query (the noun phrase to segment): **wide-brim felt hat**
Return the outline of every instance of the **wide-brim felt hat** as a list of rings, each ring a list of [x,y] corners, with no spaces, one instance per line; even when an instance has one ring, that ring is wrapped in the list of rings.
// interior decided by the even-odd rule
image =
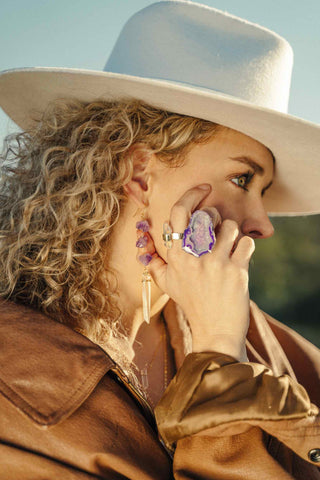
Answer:
[[[152,4],[133,15],[124,26],[103,71],[97,71],[69,68],[24,68],[5,71],[0,74],[0,106],[23,129],[28,129],[41,115],[50,101],[61,98],[74,98],[88,102],[99,99],[112,100],[128,98],[137,98],[162,109],[215,122],[239,131],[259,141],[271,150],[276,160],[276,171],[273,185],[265,194],[266,207],[269,215],[302,215],[320,213],[320,126],[287,114],[293,59],[293,52],[288,42],[277,34],[265,28],[208,6],[182,0],[168,0]]]

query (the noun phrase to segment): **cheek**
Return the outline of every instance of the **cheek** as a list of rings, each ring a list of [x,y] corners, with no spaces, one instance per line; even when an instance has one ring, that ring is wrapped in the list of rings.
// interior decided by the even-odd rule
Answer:
[[[163,229],[163,223],[169,221],[172,207],[185,193],[188,190],[196,185],[191,177],[186,178],[182,178],[173,171],[171,175],[167,177],[164,181],[160,182],[154,187],[147,211],[151,227],[150,228],[150,234],[154,242],[154,244],[158,254],[166,261],[167,257],[167,248],[164,246],[162,237]],[[187,224],[183,227],[186,228]]]
[[[163,231],[163,223],[170,220],[170,213],[173,206],[187,190],[199,184],[208,182],[208,177],[199,179],[199,174],[196,179],[194,174],[180,178],[179,172],[173,170],[166,178],[159,182],[154,186],[148,209],[148,218],[151,226],[150,231],[151,236],[158,254],[166,261],[167,255],[167,250],[163,243],[162,235]],[[241,210],[244,208],[241,196],[237,194],[237,189],[231,185],[226,181],[210,181],[212,187],[212,191],[201,204],[200,208],[205,206],[216,207],[223,220],[227,218],[235,220],[239,225],[241,214]],[[184,227],[187,228],[187,221]]]
[[[235,187],[233,192],[233,187],[225,184],[218,187],[204,200],[203,206],[215,207],[218,211],[222,219],[222,220],[229,219],[233,220],[240,224],[242,215],[246,208],[244,194],[243,196],[239,195]]]
[[[171,169],[166,170],[166,173],[158,177],[153,186],[151,195],[149,199],[149,206],[148,210],[152,218],[155,222],[161,216],[164,222],[169,220],[171,210],[174,204],[181,198],[184,193],[194,185],[189,176],[181,174],[184,173],[179,169]]]

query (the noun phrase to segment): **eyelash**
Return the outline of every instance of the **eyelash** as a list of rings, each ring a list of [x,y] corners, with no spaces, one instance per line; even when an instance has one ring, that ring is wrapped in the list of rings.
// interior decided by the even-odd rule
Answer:
[[[245,184],[242,186],[234,182],[231,183],[233,183],[240,188],[246,191],[248,191],[248,189],[246,187],[251,181],[254,175],[254,173],[250,171],[248,171],[248,172],[240,174],[236,176],[233,175],[230,179],[231,181],[235,179],[240,179],[241,177],[245,177],[246,179]]]

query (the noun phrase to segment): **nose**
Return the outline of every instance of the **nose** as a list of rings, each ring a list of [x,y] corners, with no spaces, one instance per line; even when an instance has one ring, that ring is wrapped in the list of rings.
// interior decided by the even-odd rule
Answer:
[[[274,233],[274,228],[261,201],[260,203],[256,203],[250,214],[248,214],[242,223],[241,230],[243,234],[255,239],[263,239],[271,237]]]

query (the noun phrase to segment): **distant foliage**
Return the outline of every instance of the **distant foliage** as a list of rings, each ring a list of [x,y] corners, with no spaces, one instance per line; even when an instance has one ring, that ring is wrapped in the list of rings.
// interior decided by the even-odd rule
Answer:
[[[258,304],[260,308],[297,331],[320,348],[320,214],[311,216],[299,217],[270,218],[276,231],[272,238],[256,241],[256,249],[250,267],[250,296]]]

